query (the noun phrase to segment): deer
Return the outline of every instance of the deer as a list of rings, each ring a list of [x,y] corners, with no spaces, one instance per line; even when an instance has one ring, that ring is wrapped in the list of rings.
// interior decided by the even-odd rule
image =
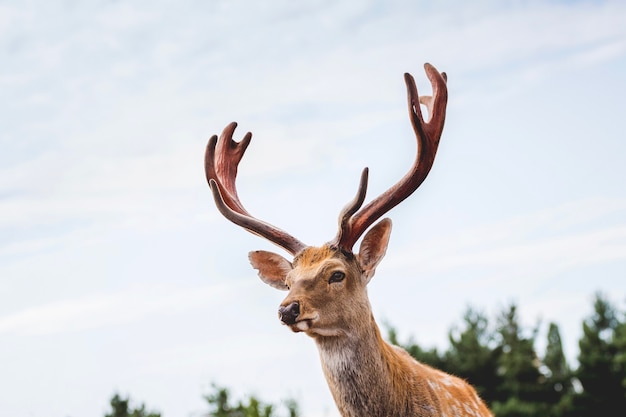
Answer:
[[[470,384],[459,378],[416,361],[404,349],[385,342],[373,315],[367,292],[367,286],[386,252],[393,222],[387,217],[374,224],[378,219],[413,193],[424,181],[432,167],[444,125],[448,97],[447,75],[426,62],[424,69],[432,87],[432,96],[419,96],[413,75],[405,73],[410,121],[417,140],[417,153],[412,167],[398,182],[364,206],[368,177],[368,167],[362,171],[356,195],[340,212],[338,232],[332,240],[320,246],[309,246],[282,230],[251,215],[244,207],[237,193],[236,180],[238,166],[252,138],[250,131],[238,142],[232,139],[238,123],[232,122],[226,126],[219,138],[215,135],[209,139],[205,155],[205,170],[208,183],[218,210],[226,219],[250,232],[268,240],[292,255],[291,261],[277,253],[261,250],[249,252],[249,261],[264,283],[288,293],[278,308],[279,320],[294,332],[307,334],[316,343],[323,372],[336,406],[343,417],[405,417],[409,416],[486,417],[492,415],[485,403]],[[363,237],[357,253],[352,248]],[[422,113],[421,104],[428,111],[428,119]]]

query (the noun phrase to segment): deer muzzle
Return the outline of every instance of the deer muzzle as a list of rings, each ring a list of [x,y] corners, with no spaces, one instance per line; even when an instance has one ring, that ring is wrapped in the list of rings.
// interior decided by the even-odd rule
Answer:
[[[285,306],[280,306],[278,310],[279,318],[285,325],[292,325],[296,323],[297,319],[300,314],[300,306],[298,302],[293,302]]]

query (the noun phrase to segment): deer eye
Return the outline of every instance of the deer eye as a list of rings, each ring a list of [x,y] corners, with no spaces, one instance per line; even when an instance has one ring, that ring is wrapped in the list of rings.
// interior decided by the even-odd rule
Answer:
[[[343,281],[345,277],[345,273],[341,271],[334,271],[330,277],[328,282],[331,283],[339,282]]]

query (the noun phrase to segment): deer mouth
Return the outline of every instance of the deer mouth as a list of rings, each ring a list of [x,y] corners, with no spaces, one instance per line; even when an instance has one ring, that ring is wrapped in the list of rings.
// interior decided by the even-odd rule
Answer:
[[[309,331],[313,328],[315,323],[319,320],[319,316],[316,312],[312,317],[298,317],[295,323],[289,325],[290,329],[294,332],[305,332]]]
[[[311,324],[312,320],[308,319],[304,319],[306,320],[301,320],[295,323],[291,326],[290,326],[292,331],[297,332],[305,332],[311,328]]]
[[[294,333],[305,332],[309,336],[316,338],[321,336],[324,337],[331,337],[344,336],[348,334],[344,331],[346,330],[335,328],[328,328],[316,326],[316,324],[319,320],[319,315],[316,313],[314,317],[308,318],[302,318],[298,320],[294,323],[288,326]]]

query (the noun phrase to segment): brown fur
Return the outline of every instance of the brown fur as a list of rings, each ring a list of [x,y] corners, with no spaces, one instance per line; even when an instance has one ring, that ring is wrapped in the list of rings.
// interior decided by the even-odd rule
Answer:
[[[493,416],[471,386],[464,381],[416,361],[406,351],[385,342],[373,317],[366,288],[385,252],[391,229],[391,221],[384,219],[372,228],[364,238],[357,256],[326,245],[319,247],[307,247],[298,254],[291,263],[278,255],[260,251],[251,253],[250,260],[264,281],[277,288],[290,289],[281,306],[288,306],[296,301],[299,305],[299,314],[296,322],[289,327],[295,332],[304,332],[315,340],[319,351],[323,370],[331,392],[339,410],[344,417],[378,416],[383,417],[431,416],[464,417],[485,417]],[[329,282],[330,277],[337,271],[346,274],[341,282]]]

